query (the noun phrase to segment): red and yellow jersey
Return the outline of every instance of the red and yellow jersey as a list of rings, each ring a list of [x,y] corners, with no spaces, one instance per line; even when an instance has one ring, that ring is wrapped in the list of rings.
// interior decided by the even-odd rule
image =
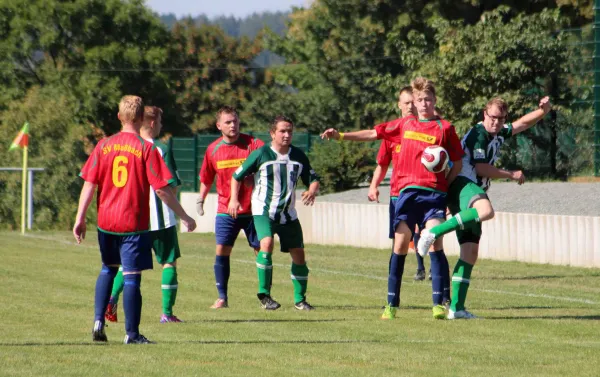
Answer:
[[[166,186],[174,181],[171,173],[153,144],[145,141],[137,134],[126,132],[120,132],[99,142],[83,167],[80,176],[86,181],[97,185],[97,192],[98,226],[99,230],[116,234],[130,234],[148,231],[150,222],[149,207],[150,187],[156,190]]]
[[[376,160],[378,165],[390,165],[394,172],[399,161],[399,157],[401,148],[400,144],[386,140],[382,140],[377,156]],[[390,196],[395,197],[399,195],[398,181],[393,173],[390,182]]]
[[[228,143],[221,137],[210,144],[206,151],[199,176],[201,182],[210,187],[216,175],[217,179],[216,187],[218,195],[218,206],[217,213],[227,213],[230,197],[230,185],[232,176],[236,169],[242,165],[251,152],[258,149],[264,145],[262,141],[246,134],[241,134],[235,143]],[[240,214],[251,214],[251,197],[253,187],[249,180],[240,185],[239,200],[242,210],[237,212]]]
[[[397,158],[397,163],[393,165],[394,170],[393,177],[397,193],[408,187],[431,189],[447,193],[448,183],[444,172],[436,173],[429,172],[420,162],[423,150],[430,145],[440,145],[448,151],[450,161],[459,161],[464,154],[460,141],[453,126],[445,120],[437,118],[430,120],[420,120],[413,116],[398,119],[375,126],[378,139],[383,139],[401,146]]]

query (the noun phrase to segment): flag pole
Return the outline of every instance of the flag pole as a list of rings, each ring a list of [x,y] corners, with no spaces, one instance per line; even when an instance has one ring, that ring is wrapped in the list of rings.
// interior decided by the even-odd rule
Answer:
[[[23,154],[23,161],[22,184],[22,196],[21,219],[21,234],[24,235],[25,233],[25,227],[26,195],[27,172],[28,154],[28,147],[24,145]]]

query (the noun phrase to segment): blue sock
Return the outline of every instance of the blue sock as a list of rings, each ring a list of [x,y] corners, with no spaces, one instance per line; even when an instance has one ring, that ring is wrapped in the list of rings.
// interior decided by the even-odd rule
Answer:
[[[125,328],[128,336],[134,339],[138,337],[139,333],[139,326],[141,318],[142,300],[140,287],[141,283],[141,274],[128,274],[124,276],[123,302],[123,306],[125,317]]]
[[[393,252],[394,246],[394,241],[392,241],[391,255],[390,256],[388,264],[388,276],[391,270],[392,259],[394,254]]]
[[[425,269],[423,257],[422,258],[418,252],[416,252],[416,248],[420,238],[420,234],[419,233],[415,233],[413,237],[413,241],[415,248],[415,252],[418,265],[418,269],[419,271],[423,270],[424,271]]]
[[[390,264],[390,270],[388,280],[388,304],[393,307],[399,307],[400,301],[400,291],[402,280],[406,255],[400,255],[392,253]]]
[[[228,282],[230,274],[230,256],[219,256],[217,255],[215,259],[214,270],[215,277],[217,290],[218,290],[219,298],[227,300],[228,296],[227,297],[228,287]]]
[[[433,305],[441,305],[443,301],[444,280],[443,279],[443,264],[442,260],[445,256],[442,251],[429,252],[431,264],[432,290],[432,295]]]
[[[103,324],[105,320],[104,316],[110,297],[114,279],[118,271],[118,267],[110,267],[103,265],[96,282],[95,293],[95,300],[94,321],[100,320]]]
[[[442,275],[443,287],[442,300],[443,302],[450,301],[450,282],[451,284],[450,277],[449,264],[446,256],[443,249],[437,252],[439,258],[442,265],[442,269],[441,274]]]

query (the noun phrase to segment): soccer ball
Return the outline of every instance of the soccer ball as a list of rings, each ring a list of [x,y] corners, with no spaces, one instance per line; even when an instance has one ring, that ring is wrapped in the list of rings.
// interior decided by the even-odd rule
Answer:
[[[421,162],[425,167],[429,171],[433,173],[438,173],[444,171],[449,161],[448,153],[443,147],[436,145],[425,147],[421,157]]]

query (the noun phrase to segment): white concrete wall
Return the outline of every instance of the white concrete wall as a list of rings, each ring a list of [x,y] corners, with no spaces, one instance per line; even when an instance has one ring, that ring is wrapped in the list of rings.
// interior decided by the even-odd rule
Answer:
[[[498,260],[590,267],[600,267],[600,217],[567,216],[507,213],[497,212],[493,220],[483,223],[483,234],[480,244],[480,257]],[[307,207],[298,202],[297,207],[303,230],[305,243],[346,245],[355,247],[390,248],[391,242],[388,238],[388,204],[357,204],[318,202],[318,197],[315,206]],[[214,232],[214,222],[217,206],[217,194],[211,194],[207,197],[204,207],[205,213],[203,217],[195,215],[198,226],[195,232]],[[196,214],[195,205],[198,193],[181,193],[181,203],[188,214]],[[453,232],[445,236],[444,249],[448,255],[457,255],[460,248]]]

